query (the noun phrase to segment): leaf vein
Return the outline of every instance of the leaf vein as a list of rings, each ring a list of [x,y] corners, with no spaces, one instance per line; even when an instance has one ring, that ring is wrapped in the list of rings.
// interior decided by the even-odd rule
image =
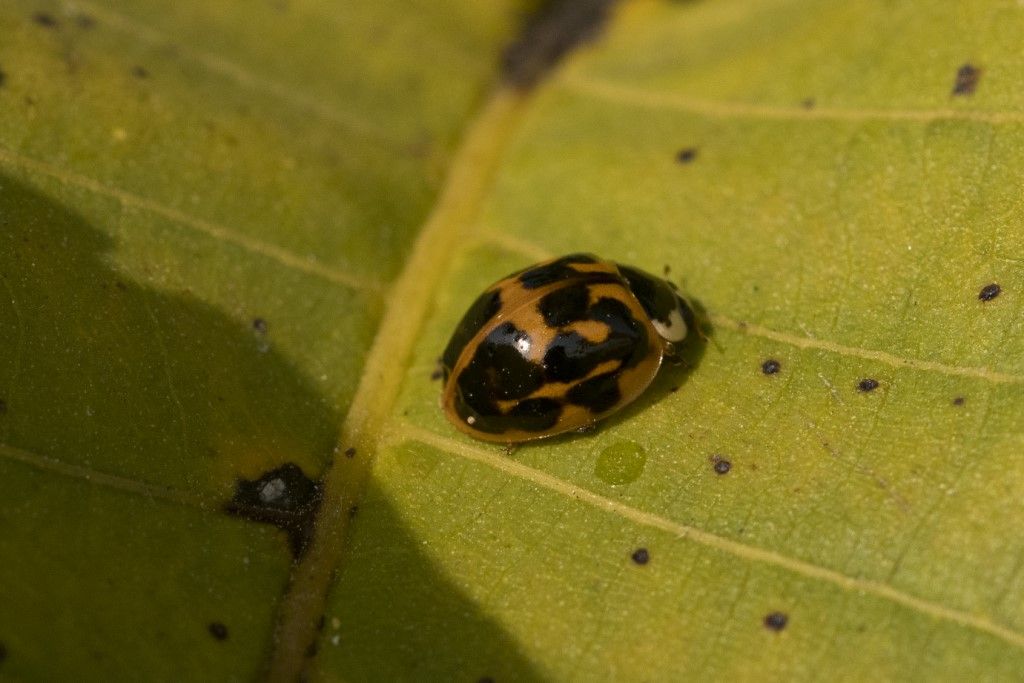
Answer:
[[[566,497],[604,510],[640,525],[658,529],[692,542],[744,560],[766,564],[810,579],[829,583],[845,591],[865,594],[896,604],[923,615],[994,636],[1013,646],[1024,649],[1024,634],[997,623],[984,616],[948,607],[899,590],[890,585],[876,581],[848,576],[838,571],[784,555],[775,551],[745,544],[632,507],[492,452],[435,433],[408,423],[400,423],[391,432],[390,443],[412,440],[515,476]]]
[[[301,257],[286,249],[239,233],[229,228],[191,215],[160,203],[105,184],[97,180],[21,154],[0,146],[0,161],[19,168],[55,179],[65,185],[79,188],[119,201],[122,206],[158,215],[180,225],[206,235],[219,242],[236,246],[258,255],[275,261],[288,269],[301,272],[358,290],[378,294],[383,286],[380,282],[366,280]]]

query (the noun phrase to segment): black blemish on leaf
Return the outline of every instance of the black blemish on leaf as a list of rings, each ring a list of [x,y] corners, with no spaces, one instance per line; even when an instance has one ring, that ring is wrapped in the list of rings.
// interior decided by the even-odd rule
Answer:
[[[357,451],[356,451],[355,447],[348,447],[344,452],[345,457],[350,459],[355,457]]]
[[[8,652],[5,644],[0,641],[0,664],[6,660]]]
[[[728,473],[731,469],[731,462],[720,455],[716,454],[710,457],[713,467],[716,474],[723,475]]]
[[[6,81],[6,72],[4,72],[1,68],[0,71],[0,87],[3,87]]]
[[[788,622],[788,615],[781,612],[772,612],[765,616],[763,620],[764,627],[777,632],[783,630],[786,626]]]
[[[302,557],[312,537],[315,518],[322,499],[322,484],[307,477],[298,466],[292,463],[287,463],[252,481],[237,479],[234,497],[223,509],[229,514],[260,523],[267,523],[277,527],[287,534],[292,555],[297,559]]]
[[[144,79],[149,77],[149,71],[144,67],[139,65],[135,65],[131,70],[131,75],[137,78]]]
[[[95,18],[87,14],[81,13],[75,16],[75,22],[78,27],[84,29],[90,29],[94,27],[96,23]]]
[[[317,622],[317,629],[318,631],[322,631],[324,627],[325,623],[325,615],[321,614]]]
[[[32,14],[32,20],[38,25],[48,28],[54,28],[58,26],[58,21],[54,16],[46,12],[40,11]]]
[[[962,396],[956,396],[952,401],[953,406],[964,406],[966,399]]]
[[[223,641],[227,639],[228,635],[228,629],[222,622],[212,622],[208,625],[208,629],[211,635],[218,641]]]
[[[983,287],[979,292],[978,299],[983,302],[987,302],[996,298],[1001,292],[1001,288],[999,284],[995,283],[991,283]]]
[[[268,325],[266,320],[258,317],[252,321],[252,329],[257,333],[263,335],[268,332]]]
[[[568,53],[579,45],[592,40],[598,36],[615,0],[547,0],[538,4],[538,9],[530,15],[516,40],[505,49],[502,58],[502,75],[506,83],[522,89],[528,89],[535,85]]]
[[[645,548],[640,548],[631,553],[631,558],[634,563],[638,565],[645,565],[650,561],[649,551]]]
[[[779,372],[781,368],[781,364],[776,360],[772,359],[768,359],[763,362],[761,367],[762,371],[765,375],[771,375],[775,374]]]
[[[493,677],[487,676],[483,676],[483,677],[478,678],[477,683],[495,683],[495,679]]]
[[[683,148],[677,152],[676,157],[677,162],[685,164],[690,163],[696,159],[698,154],[698,148],[688,147],[690,148]]]
[[[312,641],[308,646],[305,652],[305,658],[312,658],[316,656],[317,650],[317,645],[316,641]]]
[[[668,278],[671,272],[671,269],[670,265],[666,264],[663,267],[663,277]]]
[[[865,378],[860,381],[857,386],[858,390],[862,392],[869,392],[874,390],[879,386],[879,382],[872,378]]]
[[[0,416],[5,415],[7,412],[8,407],[6,402],[4,399],[0,398]]]
[[[951,95],[956,96],[972,95],[976,89],[982,73],[982,69],[969,63],[965,63],[957,71]]]
[[[350,519],[355,517],[358,513],[359,509],[358,505],[352,505],[348,510],[348,515]]]
[[[809,110],[814,108],[816,104],[815,98],[807,98],[801,101],[801,105],[803,108]]]

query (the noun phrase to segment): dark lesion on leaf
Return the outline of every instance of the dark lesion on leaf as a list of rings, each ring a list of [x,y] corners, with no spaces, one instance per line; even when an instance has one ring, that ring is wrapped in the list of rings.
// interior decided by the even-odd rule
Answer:
[[[296,560],[302,557],[312,539],[315,521],[323,496],[323,487],[321,483],[306,476],[298,466],[292,463],[287,463],[253,480],[237,479],[234,497],[223,507],[226,513],[252,521],[271,524],[287,534],[292,555]]]
[[[957,71],[951,94],[953,96],[959,96],[972,95],[977,88],[982,72],[981,68],[966,62]]]
[[[506,48],[502,58],[502,73],[504,82],[519,88],[528,89],[535,85],[567,54],[581,44],[596,38],[610,15],[610,11],[616,0],[545,0],[528,18],[518,38]]]

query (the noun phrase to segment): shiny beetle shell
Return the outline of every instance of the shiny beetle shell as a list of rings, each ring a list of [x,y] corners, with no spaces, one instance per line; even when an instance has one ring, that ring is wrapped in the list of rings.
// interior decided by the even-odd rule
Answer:
[[[671,283],[634,268],[603,260],[589,254],[574,254],[526,268],[497,282],[477,298],[459,323],[442,356],[444,380],[442,407],[449,420],[460,430],[481,440],[506,443],[528,441],[588,427],[636,399],[654,379],[665,356],[674,356],[693,324],[693,313]]]

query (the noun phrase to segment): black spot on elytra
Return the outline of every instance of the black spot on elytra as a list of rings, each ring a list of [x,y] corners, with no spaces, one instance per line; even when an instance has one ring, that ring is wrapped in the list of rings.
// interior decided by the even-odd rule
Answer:
[[[956,396],[952,401],[953,406],[964,406],[966,399],[962,396]]]
[[[501,307],[500,291],[486,291],[477,298],[467,311],[457,326],[443,354],[441,361],[445,372],[445,376],[453,370],[461,352],[477,333],[497,314]]]
[[[773,359],[769,359],[764,361],[761,367],[762,371],[765,375],[771,375],[775,374],[779,372],[781,368],[779,361]]]
[[[720,455],[715,454],[710,458],[715,472],[720,475],[727,474],[731,469],[731,462]]]
[[[555,289],[542,297],[538,303],[538,310],[544,318],[546,324],[552,327],[561,327],[586,318],[589,305],[590,290],[587,282],[580,282]]]
[[[1001,292],[1001,288],[999,284],[995,283],[991,283],[983,287],[979,292],[978,299],[985,303],[996,298]]]
[[[459,377],[459,384],[464,394],[503,400],[523,399],[541,387],[544,379],[543,371],[539,365],[524,357],[522,348],[527,348],[531,343],[530,336],[509,321],[493,329],[478,346],[474,355]]]
[[[650,561],[649,551],[645,548],[640,548],[631,553],[631,558],[634,563],[638,565],[645,565]]]
[[[641,361],[648,351],[649,340],[646,329],[632,315],[628,307],[614,299],[603,298],[588,309],[586,318],[606,324],[609,328],[609,335],[601,342],[592,342],[575,331],[559,332],[551,342],[545,352],[544,361],[544,376],[548,381],[569,382],[585,377],[598,366],[609,361],[619,361],[620,365],[615,372],[632,367]]]
[[[38,25],[48,28],[54,28],[58,26],[58,21],[54,16],[46,12],[40,11],[32,14],[32,20]]]
[[[698,149],[691,147],[681,149],[677,152],[676,157],[677,162],[684,164],[692,163],[698,157]]]
[[[858,390],[862,392],[871,392],[879,386],[879,382],[872,378],[865,378],[860,381],[857,386]]]
[[[525,89],[532,87],[560,61],[562,57],[579,45],[596,38],[607,18],[615,0],[550,0],[535,4],[539,9],[530,16],[516,40],[506,48],[502,57],[502,74],[505,81],[511,85]]]
[[[957,71],[951,95],[956,96],[972,95],[977,88],[982,73],[982,69],[968,63],[961,66]]]
[[[781,612],[772,612],[765,616],[763,620],[764,627],[774,631],[780,631],[784,629],[788,622],[788,615]]]
[[[218,641],[225,641],[228,637],[228,629],[222,622],[211,622],[208,626],[209,633]]]
[[[514,274],[524,289],[536,289],[546,285],[565,280],[585,276],[581,272],[572,267],[577,264],[592,264],[598,262],[595,256],[580,253],[570,255],[548,262],[534,266]],[[617,282],[616,277],[603,273],[589,273],[585,275],[590,282]]]
[[[272,524],[287,534],[292,557],[299,558],[304,554],[312,537],[314,520],[322,499],[322,484],[307,477],[298,466],[292,463],[287,463],[253,480],[237,479],[234,497],[223,509],[229,514],[256,522]]]
[[[131,76],[141,79],[149,78],[149,71],[144,67],[139,65],[135,65],[131,70]]]
[[[595,414],[605,412],[612,408],[620,401],[621,397],[618,381],[619,371],[601,374],[573,385],[567,394],[567,399],[570,403],[587,408],[590,412]]]

